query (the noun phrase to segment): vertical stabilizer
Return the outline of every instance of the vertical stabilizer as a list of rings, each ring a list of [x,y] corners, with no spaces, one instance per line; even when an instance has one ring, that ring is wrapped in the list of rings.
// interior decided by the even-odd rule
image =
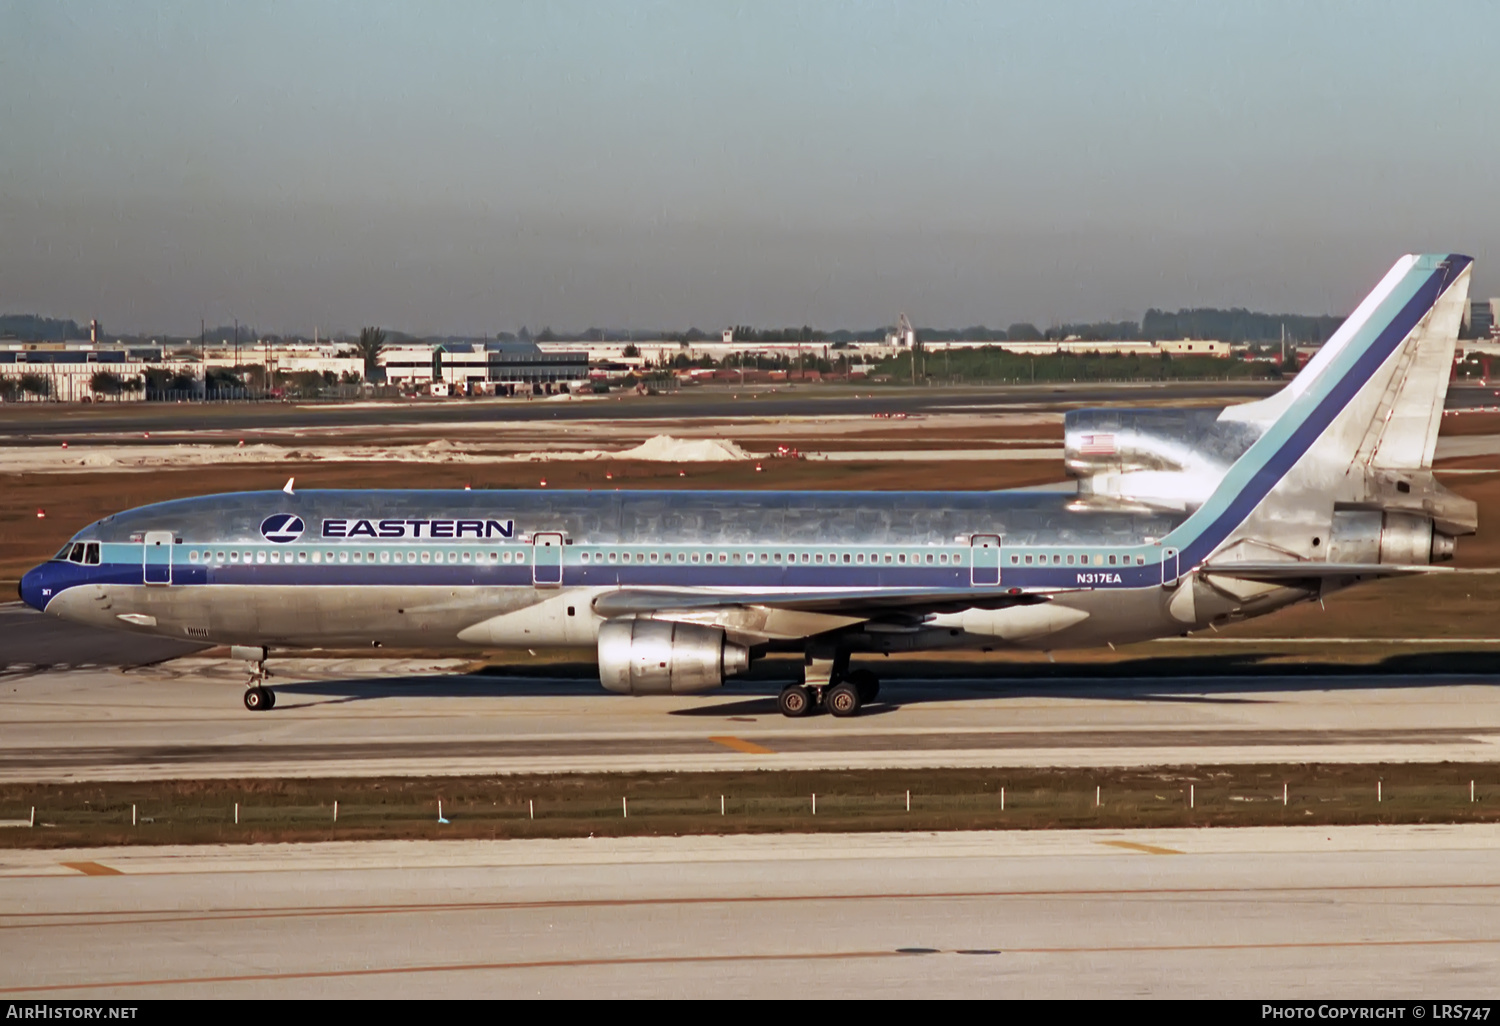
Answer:
[[[1334,511],[1339,504],[1368,502],[1368,472],[1394,466],[1422,467],[1430,463],[1456,337],[1457,318],[1467,294],[1470,258],[1452,253],[1403,256],[1288,388],[1261,403],[1250,404],[1253,419],[1269,419],[1265,432],[1233,465],[1208,500],[1171,535],[1169,541],[1192,566],[1240,540],[1252,538],[1297,559],[1325,559]]]

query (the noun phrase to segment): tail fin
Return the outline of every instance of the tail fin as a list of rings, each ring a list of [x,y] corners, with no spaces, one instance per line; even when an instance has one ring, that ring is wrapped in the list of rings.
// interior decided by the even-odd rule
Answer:
[[[1398,290],[1420,261],[1436,259],[1465,261],[1411,335],[1400,344],[1401,360],[1391,375],[1379,414],[1371,423],[1353,461],[1366,469],[1424,469],[1431,466],[1469,285],[1468,257],[1422,257],[1409,255],[1402,258],[1285,389],[1266,399],[1225,409],[1220,420],[1257,423],[1266,426],[1276,421],[1359,336],[1360,331],[1378,312],[1382,303]]]
[[[1405,255],[1389,272],[1288,388],[1267,400],[1238,408],[1243,418],[1270,422],[1263,435],[1236,461],[1209,499],[1162,543],[1177,548],[1188,567],[1239,542],[1252,539],[1291,558],[1325,560],[1336,506],[1371,502],[1371,475],[1384,469],[1430,467],[1472,260],[1459,254]]]

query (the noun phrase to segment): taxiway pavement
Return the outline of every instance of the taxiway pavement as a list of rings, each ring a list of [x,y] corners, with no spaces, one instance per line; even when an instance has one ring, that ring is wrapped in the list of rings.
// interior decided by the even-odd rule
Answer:
[[[1486,825],[706,837],[454,842],[394,842],[0,852],[0,995],[77,1001],[161,997],[963,997],[1491,999],[1500,962],[1500,826]]]
[[[253,714],[242,707],[243,666],[233,661],[191,656],[151,667],[20,671],[0,676],[0,781],[42,781],[594,771],[1183,765],[1212,763],[1500,761],[1500,687],[1492,676],[1394,676],[1020,680],[976,664],[971,678],[891,681],[858,718],[785,719],[775,710],[776,683],[753,681],[698,695],[631,698],[604,693],[594,678],[466,676],[458,660],[288,659],[275,661],[277,707]]]

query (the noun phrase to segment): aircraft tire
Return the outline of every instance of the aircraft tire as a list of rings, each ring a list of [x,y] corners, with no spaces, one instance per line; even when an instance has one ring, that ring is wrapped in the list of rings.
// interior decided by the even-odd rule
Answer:
[[[792,684],[783,688],[778,697],[778,709],[785,716],[794,718],[808,715],[812,710],[815,703],[811,690],[802,685]]]
[[[857,714],[862,704],[858,689],[852,682],[844,681],[827,689],[824,696],[824,703],[829,712],[836,717],[849,717]]]
[[[861,704],[869,703],[878,696],[880,688],[879,678],[871,671],[867,669],[857,669],[849,674],[846,679],[856,688]]]
[[[267,689],[259,686],[246,689],[243,699],[246,709],[253,712],[259,712],[268,710],[274,706],[274,694]]]

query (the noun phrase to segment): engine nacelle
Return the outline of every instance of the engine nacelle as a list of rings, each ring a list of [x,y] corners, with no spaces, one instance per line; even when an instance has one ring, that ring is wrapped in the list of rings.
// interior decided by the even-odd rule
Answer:
[[[720,687],[725,677],[744,672],[751,662],[747,647],[727,641],[724,631],[711,627],[642,618],[614,619],[601,625],[598,637],[598,655],[601,684],[608,691],[624,694],[687,694]]]
[[[1373,564],[1426,564],[1448,561],[1454,557],[1455,538],[1435,530],[1431,518],[1397,511],[1346,510],[1334,512],[1330,561]]]

